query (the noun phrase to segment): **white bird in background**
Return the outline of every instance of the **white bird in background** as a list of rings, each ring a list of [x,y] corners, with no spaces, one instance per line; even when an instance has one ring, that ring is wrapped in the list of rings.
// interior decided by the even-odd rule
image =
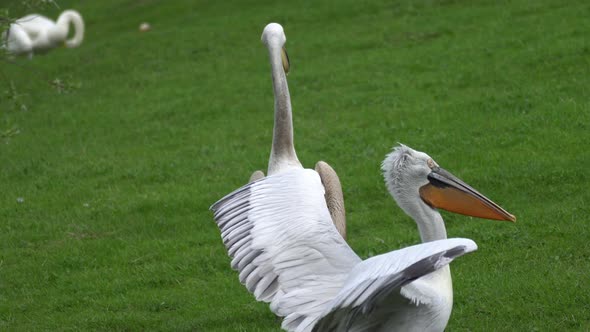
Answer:
[[[514,221],[515,217],[442,168],[426,154],[402,145],[387,156],[382,165],[386,186],[400,207],[415,220],[424,243],[362,260],[351,249],[333,226],[324,198],[324,190],[317,171],[296,167],[249,184],[226,196],[211,207],[225,245],[232,260],[231,266],[239,271],[239,278],[258,300],[271,301],[271,311],[284,318],[282,327],[289,331],[444,331],[451,313],[453,296],[450,271],[448,265],[453,259],[477,249],[476,243],[468,239],[447,239],[444,222],[437,208],[482,218]]]
[[[48,18],[38,14],[33,14],[20,18],[10,25],[9,29],[3,33],[3,40],[8,53],[15,55],[27,55],[30,59],[33,54],[44,53],[63,44],[65,47],[72,48],[77,47],[82,43],[84,35],[84,23],[80,14],[74,10],[66,10],[61,14],[56,23]],[[67,39],[69,32],[70,24],[74,24],[75,30],[74,36],[70,39]]]
[[[264,28],[261,40],[267,46],[269,53],[274,94],[274,123],[272,147],[268,167],[268,176],[292,169],[299,169],[303,168],[296,154],[293,139],[293,127],[291,102],[286,75],[290,68],[290,61],[284,46],[286,39],[282,26],[276,23],[270,23]],[[334,169],[324,161],[320,161],[315,164],[315,169],[319,174],[326,191],[325,199],[333,221],[339,233],[346,239],[346,231],[345,212],[343,194],[340,181]],[[258,169],[251,175],[249,183],[264,177],[264,173]]]

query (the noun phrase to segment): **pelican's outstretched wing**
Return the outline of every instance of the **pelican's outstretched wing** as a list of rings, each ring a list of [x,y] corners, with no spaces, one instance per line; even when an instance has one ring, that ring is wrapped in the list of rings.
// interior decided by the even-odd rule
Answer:
[[[315,166],[315,170],[319,175],[325,191],[325,200],[333,222],[341,236],[346,240],[346,221],[343,194],[341,184],[338,176],[334,169],[330,165],[323,161],[318,161]],[[248,182],[250,183],[265,177],[265,173],[258,169],[257,171],[253,172]]]
[[[286,317],[282,326],[292,330],[309,315],[317,316],[340,290],[350,272],[361,260],[350,248],[339,234],[332,222],[324,197],[324,190],[318,173],[308,169],[295,169],[266,177],[236,190],[213,205],[214,217],[229,255],[232,259],[232,267],[240,272],[240,281],[261,301],[272,301],[271,308],[277,315]]]
[[[393,302],[403,306],[416,304],[408,303],[413,300],[402,290],[403,286],[450,263],[453,259],[477,249],[477,245],[470,239],[453,238],[425,243],[405,248],[368,259],[359,264],[354,268],[342,289],[320,316],[314,321],[310,318],[308,322],[310,326],[300,325],[301,331],[311,330],[312,326],[314,331],[370,331],[378,329],[386,321],[392,318],[390,314],[397,310],[391,306]],[[368,316],[377,310],[383,310],[389,312],[389,316],[382,319],[372,319]],[[388,298],[387,306],[376,308],[377,305],[382,304],[386,297]],[[396,297],[401,301],[392,300],[392,296]]]

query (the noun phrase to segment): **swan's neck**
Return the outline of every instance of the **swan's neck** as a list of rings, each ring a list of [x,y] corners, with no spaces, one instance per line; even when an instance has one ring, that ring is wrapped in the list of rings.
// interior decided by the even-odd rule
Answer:
[[[281,55],[281,47],[269,45],[269,51],[271,66],[271,70],[274,93],[274,117],[273,140],[269,162],[268,173],[270,175],[286,168],[296,167],[300,168],[302,167],[296,155],[293,140],[293,129],[291,103],[286,77],[283,67]]]
[[[53,41],[58,42],[65,42],[65,47],[75,47],[79,46],[82,42],[84,33],[84,24],[82,19],[80,15],[76,12],[72,10],[65,10],[59,17],[54,28],[50,33],[50,37]],[[74,24],[75,32],[73,39],[66,40],[69,30],[70,23]]]
[[[69,25],[71,19],[69,15],[65,15],[62,13],[59,17],[56,23],[51,28],[47,30],[48,36],[51,42],[55,44],[63,43],[67,37],[69,30]]]

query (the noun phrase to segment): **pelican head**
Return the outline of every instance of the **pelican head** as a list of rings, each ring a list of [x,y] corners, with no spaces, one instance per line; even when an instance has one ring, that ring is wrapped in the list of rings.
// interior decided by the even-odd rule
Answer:
[[[264,29],[261,37],[261,41],[266,45],[270,52],[272,52],[277,49],[280,50],[281,58],[284,71],[288,74],[290,67],[290,63],[288,55],[286,50],[284,46],[286,42],[286,37],[283,28],[280,24],[276,23],[269,23]]]
[[[428,155],[400,144],[385,159],[382,164],[382,169],[387,187],[390,193],[406,213],[410,214],[406,207],[416,202],[420,202],[432,209],[442,209],[452,212],[475,217],[498,220],[516,221],[514,216],[461,180],[442,168]]]
[[[273,46],[283,47],[286,41],[286,37],[283,28],[280,24],[276,23],[269,23],[264,29],[261,38],[262,42],[266,45],[275,45]]]

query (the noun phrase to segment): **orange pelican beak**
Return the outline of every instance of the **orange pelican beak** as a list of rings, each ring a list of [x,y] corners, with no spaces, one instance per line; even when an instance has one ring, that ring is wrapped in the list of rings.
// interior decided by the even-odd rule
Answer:
[[[424,202],[432,207],[446,210],[451,212],[481,218],[497,220],[502,220],[515,222],[517,218],[464,182],[447,171],[439,167],[434,167],[427,177],[430,183],[423,186],[419,189],[420,195]]]

